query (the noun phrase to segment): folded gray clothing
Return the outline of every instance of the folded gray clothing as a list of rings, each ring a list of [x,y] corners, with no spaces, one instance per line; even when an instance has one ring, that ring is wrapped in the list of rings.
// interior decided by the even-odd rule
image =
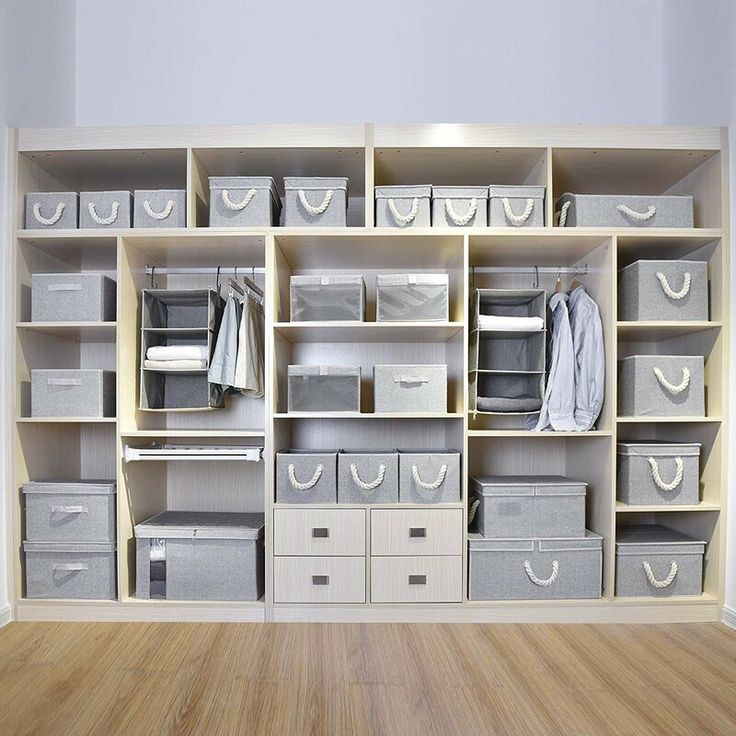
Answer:
[[[478,411],[487,412],[534,412],[540,410],[542,405],[542,399],[533,397],[517,397],[513,398],[503,397],[477,397],[477,407]]]

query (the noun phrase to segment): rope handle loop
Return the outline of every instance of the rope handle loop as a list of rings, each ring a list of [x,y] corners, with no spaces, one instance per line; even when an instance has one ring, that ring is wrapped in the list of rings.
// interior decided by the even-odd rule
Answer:
[[[617,211],[635,221],[641,222],[650,220],[656,213],[656,206],[650,205],[645,212],[638,212],[623,204],[619,204],[615,207]]]
[[[288,464],[288,476],[291,486],[298,491],[307,491],[314,487],[321,478],[324,468],[322,464],[318,464],[312,477],[308,482],[299,482],[296,477],[295,472],[295,468],[293,464]]]
[[[648,561],[643,561],[643,565],[648,581],[654,588],[661,589],[670,586],[677,576],[678,570],[678,566],[676,561],[672,561],[670,571],[666,578],[662,580],[657,580]]]
[[[565,228],[569,209],[573,201],[569,200],[564,203],[560,209],[556,214],[557,219],[556,226]]]
[[[480,505],[480,500],[476,498],[472,503],[468,513],[468,527],[470,527],[474,520],[477,513],[478,508]]]
[[[453,223],[458,226],[465,226],[472,220],[476,213],[478,204],[477,198],[473,197],[470,201],[468,212],[462,216],[457,214],[450,198],[445,198],[445,209],[448,216]]]
[[[507,220],[515,227],[519,227],[527,221],[533,211],[534,205],[534,198],[527,198],[525,208],[522,213],[518,215],[513,212],[509,198],[503,196],[502,203]]]
[[[664,482],[661,477],[657,460],[653,457],[648,457],[647,460],[650,466],[653,480],[657,487],[664,491],[668,492],[672,491],[679,486],[683,479],[684,464],[681,457],[675,457],[676,471],[673,480],[669,483]]]
[[[256,194],[256,188],[251,188],[246,193],[240,202],[235,202],[230,198],[228,189],[223,189],[221,192],[221,196],[224,206],[230,211],[240,211],[246,208]]]
[[[657,271],[656,276],[659,281],[663,291],[670,299],[677,300],[683,299],[689,292],[691,284],[691,272],[685,272],[683,276],[683,285],[680,291],[675,292],[670,285],[665,274]]]
[[[529,561],[525,560],[523,564],[524,570],[532,583],[540,587],[548,587],[555,583],[557,579],[559,571],[559,564],[558,560],[552,560],[552,571],[550,576],[546,579],[542,579],[536,576],[533,571]]]
[[[323,214],[328,208],[334,193],[333,190],[327,190],[321,204],[317,206],[312,206],[307,200],[305,191],[301,189],[298,192],[299,200],[304,209],[311,215],[316,215]]]
[[[398,210],[395,202],[393,198],[389,198],[387,201],[389,209],[395,221],[400,225],[408,225],[416,218],[418,211],[419,203],[419,199],[415,197],[412,201],[412,205],[410,210],[406,215],[402,215]]]
[[[88,209],[90,216],[96,224],[103,226],[108,226],[114,223],[117,219],[119,212],[119,202],[113,201],[111,208],[111,214],[107,217],[101,217],[97,212],[95,204],[92,202],[88,202]]]
[[[380,464],[377,477],[372,482],[365,482],[360,477],[356,466],[354,463],[350,465],[350,470],[353,482],[357,486],[364,491],[372,491],[379,487],[384,482],[386,470],[386,464]]]
[[[678,384],[672,384],[665,378],[663,373],[660,368],[654,366],[653,371],[661,386],[674,395],[680,394],[688,388],[691,375],[689,370],[686,366],[682,368],[682,381]]]
[[[447,473],[448,467],[445,463],[441,466],[437,477],[434,482],[428,483],[422,480],[419,474],[418,466],[415,464],[412,465],[412,477],[417,486],[428,491],[436,491],[443,483]]]
[[[164,209],[159,212],[153,210],[149,201],[144,199],[143,205],[146,212],[152,219],[159,220],[163,220],[169,217],[175,204],[173,200],[168,200]]]
[[[37,201],[33,206],[33,214],[36,220],[42,225],[49,226],[56,224],[61,217],[66,206],[65,202],[59,202],[53,215],[48,218],[42,216],[41,211],[41,204]]]

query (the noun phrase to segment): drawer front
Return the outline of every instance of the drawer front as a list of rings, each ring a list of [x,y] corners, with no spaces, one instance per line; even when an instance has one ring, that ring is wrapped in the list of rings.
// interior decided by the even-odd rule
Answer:
[[[422,557],[371,557],[371,603],[421,603],[462,602],[462,556],[424,556]]]
[[[275,509],[274,514],[274,554],[286,556],[360,556],[366,554],[365,510],[361,509]]]
[[[365,603],[365,557],[274,557],[274,603]]]
[[[458,555],[462,555],[463,535],[463,509],[376,509],[371,512],[371,554],[377,556]]]

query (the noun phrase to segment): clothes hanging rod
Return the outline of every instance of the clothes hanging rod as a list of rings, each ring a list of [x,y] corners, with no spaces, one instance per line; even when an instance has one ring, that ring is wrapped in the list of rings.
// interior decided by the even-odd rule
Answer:
[[[266,270],[264,267],[233,267],[191,268],[172,268],[152,266],[146,266],[145,271],[146,275],[218,275],[230,275],[245,276],[255,274],[264,274]]]
[[[589,268],[586,263],[586,266],[560,267],[477,267],[471,266],[471,272],[478,274],[490,273],[511,274],[532,274],[530,275],[543,274],[563,275],[568,274],[585,274],[589,273]]]

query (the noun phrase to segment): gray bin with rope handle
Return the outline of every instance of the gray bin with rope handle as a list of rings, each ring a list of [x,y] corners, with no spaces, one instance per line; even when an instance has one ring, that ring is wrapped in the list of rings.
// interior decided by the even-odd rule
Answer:
[[[404,228],[427,227],[431,226],[431,207],[432,185],[391,185],[375,187],[375,219],[376,227],[389,227]]]
[[[278,225],[281,211],[281,202],[274,179],[268,176],[241,176],[237,177],[209,177],[210,198],[209,209],[209,227],[269,227]]]
[[[344,177],[284,177],[285,196],[284,205],[284,226],[295,227],[345,227],[347,219],[348,191],[348,179]]]
[[[542,227],[544,223],[544,209],[545,187],[537,185],[521,185],[515,186],[489,185],[489,209],[488,224],[492,227]]]
[[[102,273],[34,273],[31,278],[31,320],[35,322],[84,321],[95,322],[114,321],[116,317],[116,282]]]
[[[132,227],[133,197],[131,191],[103,191],[99,192],[80,192],[79,205],[79,229],[121,228],[126,229]]]
[[[399,503],[399,462],[396,450],[341,450],[337,456],[337,502],[344,504],[360,504]]]
[[[134,190],[134,228],[182,228],[186,226],[186,190]]]
[[[376,413],[447,413],[447,364],[406,365],[374,365],[374,409]]]
[[[460,485],[460,453],[453,450],[441,449],[437,450],[427,449],[399,450],[399,503],[426,504],[453,503],[459,502],[461,498]]]
[[[693,197],[689,195],[659,195],[653,196],[635,195],[581,194],[563,193],[556,203],[556,224],[560,227],[598,227],[621,228],[629,227],[642,228],[690,228],[694,227],[693,204]]]
[[[486,227],[488,223],[488,187],[442,186],[432,186],[432,227]]]
[[[77,192],[28,192],[25,197],[25,228],[30,229],[76,229],[78,225],[78,211],[79,197]]]
[[[277,453],[276,462],[276,503],[294,504],[333,503],[337,502],[337,450],[311,450],[289,449]]]

